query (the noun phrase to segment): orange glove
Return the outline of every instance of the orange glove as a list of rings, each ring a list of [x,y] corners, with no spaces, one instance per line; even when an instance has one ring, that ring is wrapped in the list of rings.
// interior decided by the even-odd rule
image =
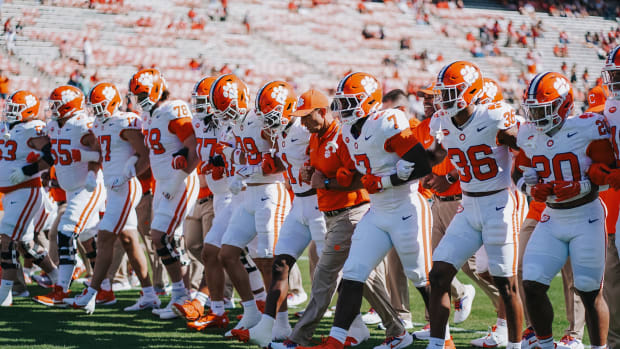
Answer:
[[[185,157],[181,155],[178,155],[174,157],[172,161],[172,167],[177,170],[182,170],[186,168],[187,166],[187,161]]]
[[[41,157],[41,153],[37,151],[33,151],[28,154],[26,159],[27,163],[31,164],[37,162],[40,158]]]
[[[214,166],[211,171],[212,178],[215,180],[219,180],[223,178],[225,170],[225,168],[220,166]]]
[[[593,163],[590,167],[587,172],[588,176],[592,182],[598,185],[604,185],[608,184],[608,178],[613,170],[604,164],[600,163]]]
[[[389,177],[381,177],[370,174],[362,176],[361,180],[363,185],[369,194],[374,194],[384,189],[391,187],[391,182]]]
[[[336,176],[337,181],[340,186],[344,187],[348,187],[351,185],[354,175],[352,172],[347,169],[343,167],[339,167],[337,171]]]
[[[580,194],[581,190],[580,182],[576,181],[554,181],[553,192],[557,197],[556,201],[564,201],[576,196]]]
[[[269,153],[264,153],[262,157],[261,168],[262,168],[263,174],[272,174],[276,172],[277,171],[274,159],[273,158]]]
[[[607,182],[611,188],[618,190],[620,189],[620,169],[613,169],[607,178]]]
[[[553,193],[553,189],[554,187],[552,183],[541,183],[530,187],[530,194],[535,201],[541,202],[545,202],[548,196],[552,194]]]

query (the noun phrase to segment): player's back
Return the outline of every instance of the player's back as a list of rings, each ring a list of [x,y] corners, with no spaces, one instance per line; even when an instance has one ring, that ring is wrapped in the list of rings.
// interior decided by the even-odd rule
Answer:
[[[16,124],[9,130],[9,124],[3,124],[0,128],[0,134],[7,134],[11,135],[8,139],[0,138],[0,187],[11,187],[13,185],[9,179],[12,171],[16,168],[21,168],[29,164],[26,161],[28,155],[33,149],[29,147],[28,143],[30,139],[39,137],[44,135],[45,123],[39,120],[33,120]],[[40,176],[38,173],[29,178],[29,180]]]
[[[499,131],[508,129],[516,125],[516,119],[514,109],[502,102],[481,105],[476,105],[473,114],[465,124],[459,127],[455,125],[452,119],[435,114],[430,122],[431,133],[435,135],[447,152],[447,156],[458,170],[462,190],[466,192],[488,192],[508,188],[511,184],[510,174],[512,159],[508,146],[498,144],[497,137]]]

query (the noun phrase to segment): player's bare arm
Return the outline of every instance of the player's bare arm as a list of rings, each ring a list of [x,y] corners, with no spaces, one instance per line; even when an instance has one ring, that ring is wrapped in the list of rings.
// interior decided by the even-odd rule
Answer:
[[[144,139],[144,134],[140,130],[132,129],[126,129],[121,133],[121,137],[128,142],[129,142],[136,153],[138,160],[135,165],[137,175],[140,175],[147,171],[150,165],[149,160],[148,150],[145,144]]]

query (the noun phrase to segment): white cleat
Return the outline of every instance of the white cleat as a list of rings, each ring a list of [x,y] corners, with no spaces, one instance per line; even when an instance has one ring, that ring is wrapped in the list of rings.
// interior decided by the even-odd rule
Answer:
[[[0,301],[0,306],[3,307],[7,307],[12,306],[12,303],[13,297],[12,293],[9,289],[5,297],[1,300]]]
[[[236,330],[250,329],[256,326],[260,321],[263,315],[259,312],[255,312],[257,313],[253,316],[249,316],[249,315],[244,313],[242,318],[233,329]],[[225,333],[224,337],[229,339],[234,337],[231,331],[233,330],[230,330]],[[268,330],[267,332],[269,334],[270,334]]]
[[[287,322],[286,326],[280,326],[274,325],[273,329],[272,330],[272,341],[283,341],[287,339],[291,334],[292,333],[292,329],[289,323]],[[251,330],[250,333],[252,332]]]
[[[124,308],[124,311],[129,312],[139,311],[141,310],[153,308],[151,309],[157,309],[161,306],[161,302],[157,295],[149,297],[142,294],[141,291],[141,296],[135,304]]]
[[[578,339],[568,335],[566,335],[562,337],[562,339],[556,344],[556,349],[584,349],[584,346],[582,342]]]
[[[240,341],[255,345],[261,348],[267,347],[272,340],[273,334],[277,331],[273,321],[266,321],[264,315],[260,322],[255,326],[249,329],[243,329],[231,330],[231,335]],[[286,340],[287,336],[283,338],[279,338],[276,340]]]
[[[413,343],[413,339],[411,335],[405,330],[404,333],[399,336],[387,338],[383,343],[379,345],[374,347],[374,349],[399,349],[407,347]]]
[[[224,298],[224,308],[227,309],[234,309],[235,307],[235,303],[234,299]]]
[[[423,340],[428,341],[430,338],[430,324],[426,324],[421,330],[415,331],[412,334],[412,338],[418,340]]]
[[[285,340],[284,342],[271,342],[268,347],[270,349],[296,349],[299,345],[289,340]]]
[[[362,319],[362,315],[358,314],[352,323],[349,329],[345,343],[345,346],[349,345],[351,346],[355,346],[359,345],[370,338],[370,333],[367,327]]]
[[[522,336],[521,345],[521,349],[534,349],[539,348],[538,344],[538,340],[534,331],[532,327],[528,327],[523,333]]]
[[[76,309],[83,309],[86,313],[90,315],[90,314],[94,313],[96,304],[96,297],[97,293],[96,292],[92,294],[88,295],[88,290],[89,289],[85,288],[82,293],[74,298],[66,298],[62,301],[70,306]]]
[[[494,325],[490,329],[487,335],[481,338],[473,340],[470,342],[472,346],[476,347],[485,348],[504,347],[508,344],[507,332],[507,328],[505,327],[498,328],[498,327]]]
[[[473,301],[476,293],[474,286],[470,285],[465,285],[465,292],[464,296],[459,299],[454,301],[455,311],[453,320],[454,324],[458,324],[463,322],[467,319],[471,312],[472,308]]]
[[[183,292],[175,295],[174,292],[169,302],[165,308],[157,309],[153,309],[152,313],[157,315],[163,320],[167,320],[175,318],[179,316],[173,311],[173,304],[176,303],[182,304],[186,301],[189,301],[190,299],[187,293]]]
[[[362,319],[365,324],[370,325],[378,324],[382,322],[381,318],[375,310],[371,308],[367,313],[362,316]]]
[[[297,293],[290,293],[287,297],[287,303],[289,307],[293,307],[294,308],[300,305],[306,301],[307,301],[308,297],[307,293],[305,291],[301,290],[301,292]]]

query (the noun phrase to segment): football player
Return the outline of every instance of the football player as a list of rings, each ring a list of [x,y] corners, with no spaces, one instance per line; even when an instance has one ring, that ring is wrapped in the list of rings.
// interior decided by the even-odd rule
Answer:
[[[94,119],[84,111],[85,98],[81,90],[72,86],[60,86],[53,90],[49,98],[51,118],[46,127],[47,136],[40,137],[32,140],[33,144],[38,145],[43,149],[51,147],[58,184],[66,192],[67,206],[59,221],[57,234],[59,263],[59,274],[57,283],[51,294],[33,297],[35,301],[48,306],[66,306],[63,299],[68,297],[70,284],[75,266],[77,253],[76,238],[79,238],[87,249],[87,257],[93,262],[96,256],[94,237],[99,219],[99,213],[104,207],[106,196],[101,173],[99,169],[100,155],[97,141],[91,130]]]
[[[250,329],[233,330],[231,334],[241,341],[255,344],[265,348],[272,340],[279,341],[287,339],[292,330],[288,321],[287,297],[289,289],[289,272],[298,259],[311,241],[315,242],[318,255],[322,252],[326,230],[325,219],[317,205],[316,189],[311,188],[310,183],[304,182],[299,174],[302,167],[310,160],[306,151],[310,140],[310,133],[301,123],[300,118],[294,118],[296,106],[295,93],[292,87],[284,81],[272,81],[263,86],[256,97],[256,111],[263,119],[265,130],[277,144],[279,150],[276,157],[268,153],[263,155],[262,167],[265,174],[286,171],[288,181],[296,196],[290,212],[285,219],[274,252],[275,256],[272,268],[272,279],[267,298],[265,310],[260,322]],[[302,109],[304,99],[302,95],[299,99]]]
[[[616,204],[612,207],[608,207],[608,210],[615,210],[614,214],[610,211],[609,216],[616,216],[616,221],[615,228],[616,234],[609,236],[609,245],[607,251],[607,260],[605,272],[605,285],[603,291],[610,310],[610,321],[608,339],[608,343],[609,347],[616,347],[620,346],[620,298],[616,296],[620,293],[620,260],[618,256],[620,253],[620,239],[617,234],[620,230],[620,220],[617,220],[618,214],[618,201],[620,185],[620,172],[616,170],[610,178],[616,178],[608,192],[612,195],[605,194],[605,199],[615,197]],[[620,46],[617,46],[609,52],[603,71],[603,84],[604,90],[607,90],[607,99],[604,104],[604,115],[608,120],[612,143],[617,160],[620,160],[620,151],[618,146],[620,143]],[[614,242],[617,249],[613,250]]]
[[[508,333],[507,348],[519,348],[521,339],[522,307],[517,291],[516,275],[518,236],[516,217],[517,213],[516,201],[512,190],[510,173],[512,158],[510,148],[516,149],[517,122],[514,110],[505,103],[475,104],[483,90],[483,76],[475,64],[464,61],[457,61],[447,65],[439,72],[436,83],[438,111],[431,120],[429,125],[431,132],[436,138],[436,144],[431,147],[439,157],[446,154],[458,170],[463,196],[462,202],[442,239],[433,254],[433,267],[430,274],[431,288],[430,312],[431,336],[428,348],[443,348],[450,309],[449,285],[457,270],[483,245],[489,257],[489,271],[506,306]]]
[[[95,300],[112,261],[114,242],[119,238],[142,287],[142,294],[136,305],[128,307],[128,311],[155,308],[159,308],[160,302],[152,286],[145,255],[141,247],[137,230],[137,217],[135,209],[142,194],[141,184],[135,176],[148,170],[148,150],[145,145],[140,117],[132,112],[120,112],[121,98],[117,88],[113,84],[102,82],[94,86],[89,93],[87,103],[95,118],[92,130],[98,141],[102,155],[102,169],[107,195],[105,214],[99,224],[97,237],[98,255],[90,285],[79,296],[64,301],[76,308],[82,308],[89,314],[95,311]]]
[[[0,189],[4,213],[0,222],[0,244],[2,248],[0,255],[0,264],[2,268],[2,280],[0,286],[0,306],[12,306],[12,287],[20,267],[18,250],[25,256],[31,259],[44,270],[53,283],[57,282],[58,274],[57,269],[45,250],[33,241],[36,221],[41,213],[45,214],[44,195],[47,195],[42,188],[39,172],[54,163],[49,145],[40,152],[34,148],[30,140],[44,136],[45,123],[37,119],[40,107],[39,99],[29,91],[20,90],[7,97],[4,112],[4,119],[0,131],[0,148],[3,155],[0,159]]]
[[[363,294],[363,286],[372,271],[386,255],[392,247],[396,249],[408,277],[421,292],[426,302],[428,301],[427,277],[431,262],[430,236],[431,216],[414,180],[430,173],[431,165],[424,147],[414,137],[405,114],[397,109],[380,110],[382,91],[376,78],[366,73],[350,73],[339,83],[331,109],[337,113],[343,125],[342,132],[345,143],[358,172],[363,174],[361,181],[370,195],[371,207],[355,228],[349,255],[343,269],[343,274],[333,327],[327,341],[316,348],[343,348],[349,328],[360,308]],[[403,348],[410,345],[413,339],[404,329],[402,333],[390,334],[384,343],[376,348]],[[397,167],[409,168],[407,175],[398,175]]]
[[[268,154],[272,148],[271,139],[263,130],[263,121],[254,111],[250,111],[248,90],[245,84],[232,73],[218,77],[213,83],[208,97],[216,117],[232,123],[235,140],[235,150],[232,154],[229,149],[226,158],[231,160],[236,167],[234,176],[229,180],[229,189],[240,203],[234,209],[228,226],[222,238],[219,257],[232,282],[241,298],[244,312],[241,320],[234,329],[248,329],[254,326],[260,321],[261,315],[251,288],[249,276],[239,258],[245,247],[256,237],[257,241],[255,261],[263,276],[265,284],[270,284],[273,252],[282,223],[290,208],[290,201],[281,173],[264,173],[261,164],[264,154]],[[229,331],[225,336],[231,338],[233,334]]]
[[[197,145],[192,124],[192,116],[188,105],[180,100],[168,100],[169,94],[166,83],[158,69],[143,69],[134,74],[129,83],[129,93],[142,110],[141,120],[149,150],[149,159],[153,176],[156,182],[152,208],[153,216],[151,223],[151,236],[157,252],[168,272],[172,285],[172,296],[168,305],[162,309],[153,309],[153,313],[163,319],[169,319],[177,316],[172,309],[174,303],[182,303],[190,297],[183,279],[186,256],[182,247],[182,223],[195,204],[199,189],[198,179],[195,170],[199,160],[195,150]]]
[[[574,284],[584,304],[592,348],[605,348],[609,321],[608,308],[601,291],[605,262],[606,239],[604,209],[598,197],[598,185],[608,184],[609,169],[615,167],[615,159],[605,118],[601,114],[586,113],[580,116],[571,117],[574,105],[572,85],[561,73],[547,72],[534,76],[525,93],[523,101],[528,122],[520,128],[517,141],[523,153],[517,170],[524,176],[516,183],[536,201],[546,202],[546,207],[528,242],[523,259],[523,284],[528,312],[538,339],[538,347],[545,349],[555,347],[552,334],[553,310],[547,292],[550,283],[569,257],[574,275]]]

